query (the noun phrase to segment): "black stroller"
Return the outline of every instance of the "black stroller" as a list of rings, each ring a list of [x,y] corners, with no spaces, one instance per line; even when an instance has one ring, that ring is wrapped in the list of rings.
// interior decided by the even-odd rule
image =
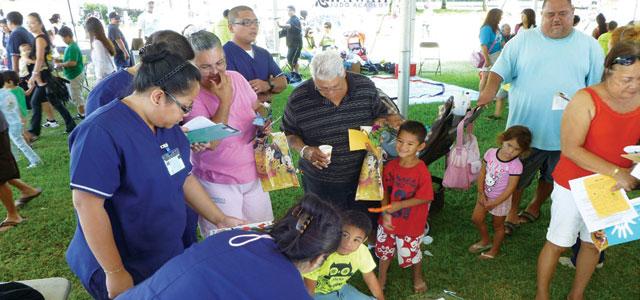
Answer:
[[[420,154],[420,158],[428,165],[448,154],[456,138],[456,129],[458,124],[463,118],[463,116],[456,116],[452,113],[453,105],[453,95],[445,101],[436,119],[432,124],[426,138],[426,147]],[[430,214],[439,212],[444,207],[444,187],[442,184],[442,178],[432,175],[434,199],[430,207]],[[382,90],[378,89],[379,95],[382,102],[387,106],[389,113],[399,113],[399,109],[394,101],[397,98],[392,98],[385,94]],[[482,113],[482,107],[472,108],[473,112],[472,116],[465,121],[465,127],[473,122]]]

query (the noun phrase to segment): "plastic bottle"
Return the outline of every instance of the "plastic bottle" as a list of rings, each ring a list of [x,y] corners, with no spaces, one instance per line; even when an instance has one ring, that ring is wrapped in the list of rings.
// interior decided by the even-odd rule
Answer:
[[[457,116],[463,116],[465,115],[468,108],[469,108],[470,104],[469,92],[464,91],[463,90],[458,97],[454,97],[454,101],[453,114]]]

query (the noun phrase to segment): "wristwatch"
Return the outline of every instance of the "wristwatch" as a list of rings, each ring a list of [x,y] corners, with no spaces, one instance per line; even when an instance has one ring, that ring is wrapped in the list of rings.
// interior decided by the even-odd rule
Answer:
[[[275,84],[271,81],[271,78],[269,78],[268,81],[268,83],[270,87],[269,91],[271,92],[275,88]]]

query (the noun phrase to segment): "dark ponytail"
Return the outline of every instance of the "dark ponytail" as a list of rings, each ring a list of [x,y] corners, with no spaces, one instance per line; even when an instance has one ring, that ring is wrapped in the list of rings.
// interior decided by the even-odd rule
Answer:
[[[134,87],[136,92],[142,92],[152,87],[158,87],[169,93],[174,94],[182,95],[200,81],[200,73],[198,69],[188,61],[170,51],[167,43],[161,42],[146,46],[140,50],[140,54],[142,63],[134,79]]]
[[[339,245],[341,238],[342,227],[339,213],[332,205],[311,194],[306,194],[299,202],[290,209],[283,218],[276,222],[271,232],[271,234],[281,252],[293,262],[302,262],[310,260],[324,254],[329,254],[336,251]]]

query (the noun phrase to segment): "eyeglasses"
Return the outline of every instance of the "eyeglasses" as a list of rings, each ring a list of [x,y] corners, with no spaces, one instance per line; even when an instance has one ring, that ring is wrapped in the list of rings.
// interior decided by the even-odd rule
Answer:
[[[613,60],[612,65],[619,64],[625,66],[629,66],[635,63],[640,58],[639,56],[629,55],[625,55],[627,56],[623,56],[617,57]]]
[[[329,93],[338,91],[344,88],[340,85],[339,85],[337,86],[336,86],[328,88],[320,88],[316,86],[314,87],[316,91],[320,92],[321,93]]]
[[[258,19],[252,19],[254,20],[248,19],[244,19],[240,21],[232,23],[232,24],[245,26],[246,27],[250,27],[248,26],[254,25],[259,26],[260,22]]]
[[[173,95],[168,92],[164,90],[162,91],[180,108],[184,114],[185,114],[189,113],[192,109],[192,105],[190,106],[186,106],[180,103]]]
[[[222,58],[213,65],[207,64],[199,65],[198,67],[201,71],[208,72],[206,73],[211,72],[213,67],[220,70],[220,69],[225,70],[226,68],[226,59],[224,58]]]

